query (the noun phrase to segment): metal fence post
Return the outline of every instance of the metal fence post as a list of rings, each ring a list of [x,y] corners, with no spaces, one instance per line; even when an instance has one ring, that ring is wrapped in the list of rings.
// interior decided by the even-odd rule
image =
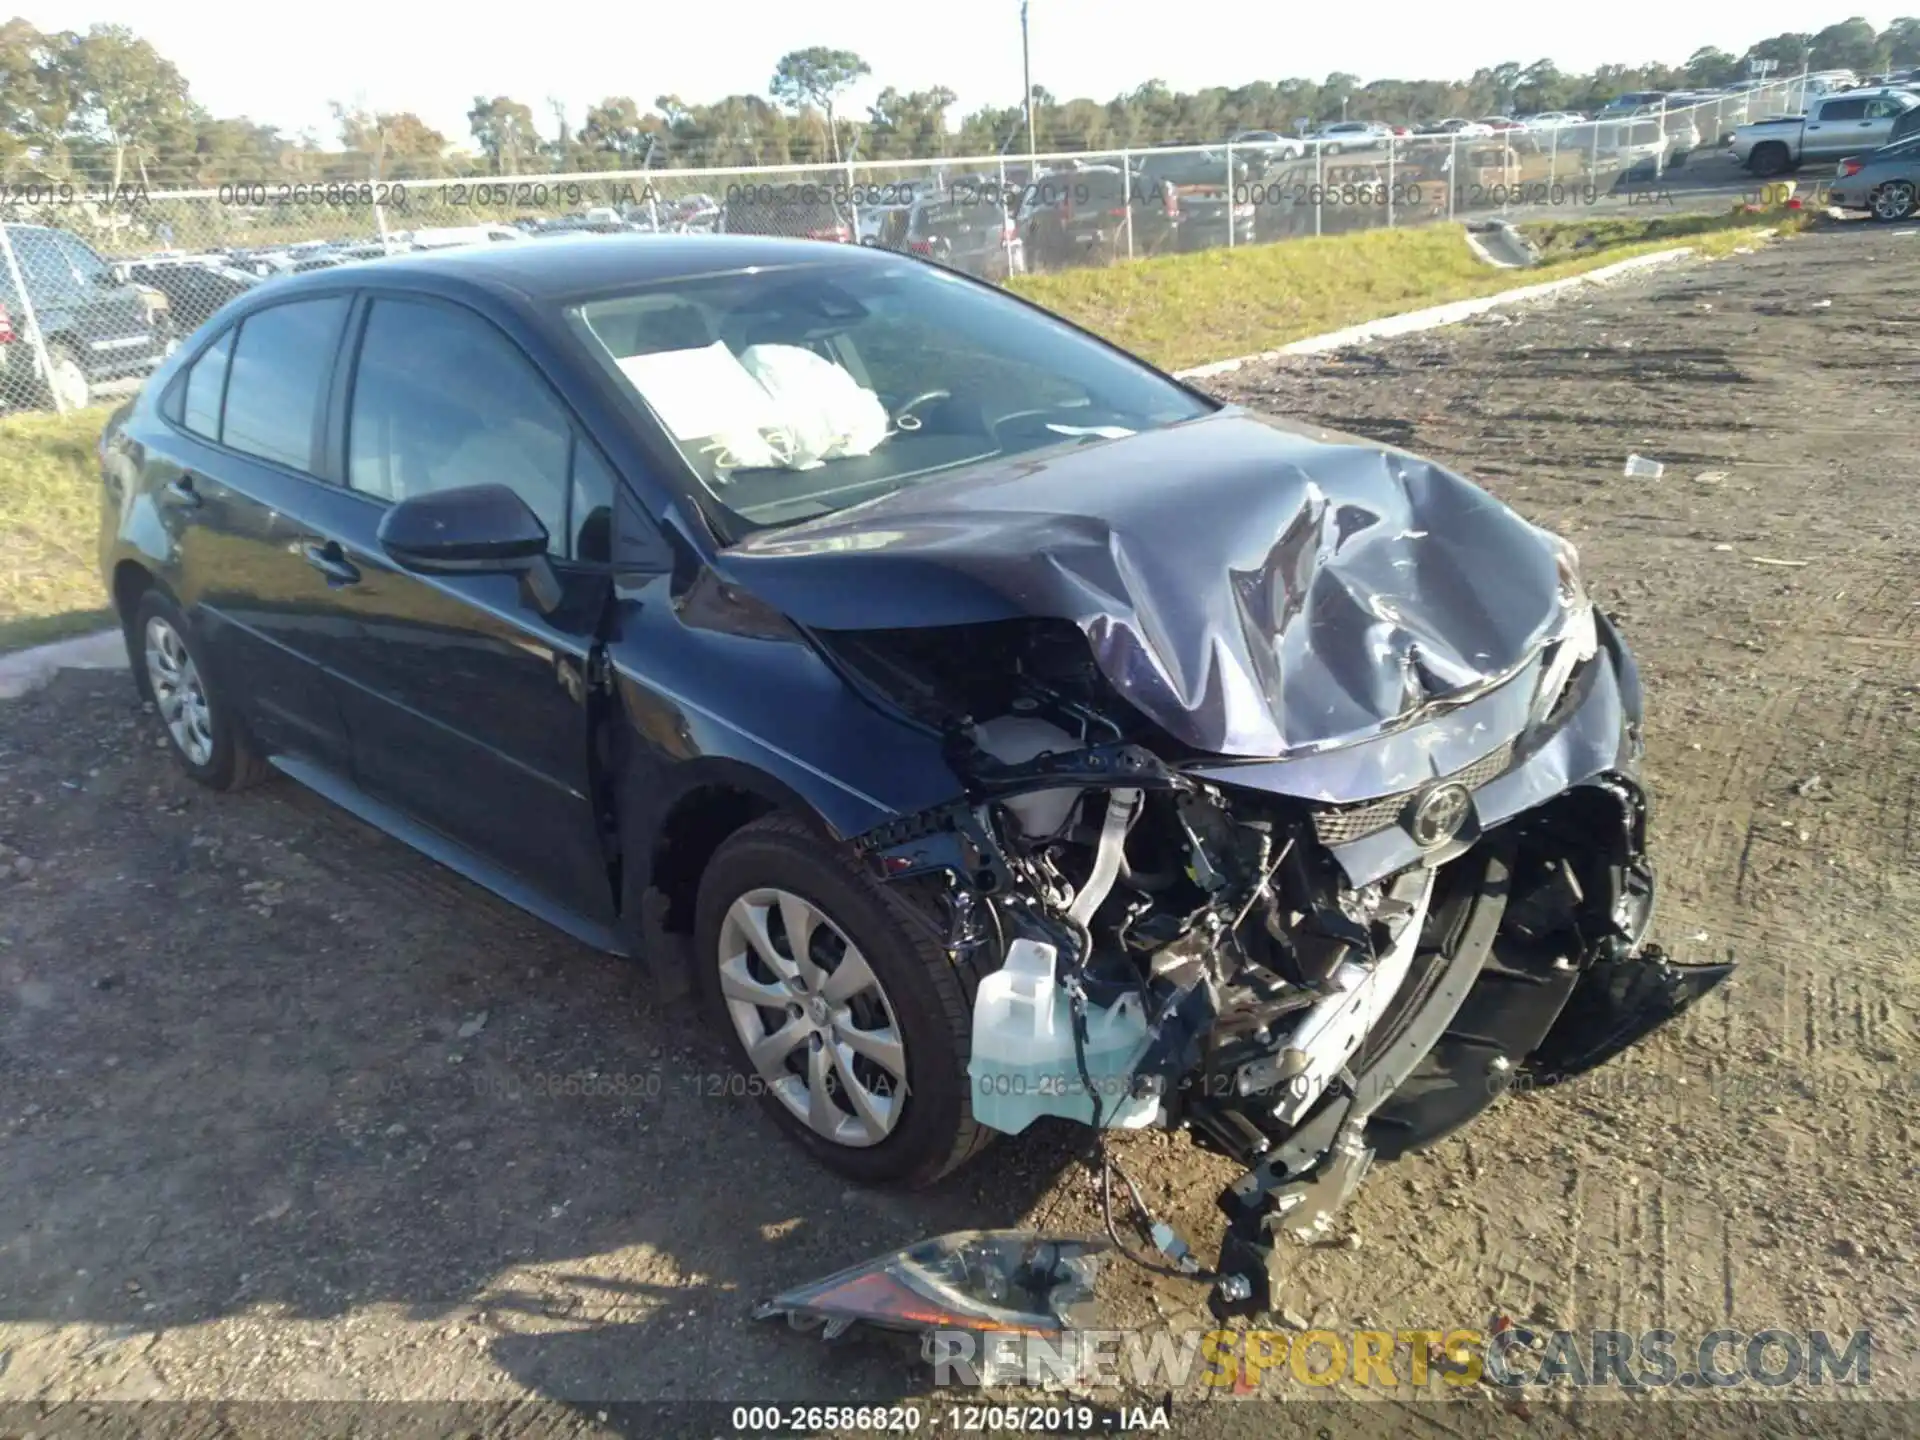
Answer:
[[[1135,201],[1129,151],[1123,148],[1120,154],[1123,203],[1125,210],[1124,226],[1126,235],[1127,257],[1131,261],[1134,257],[1134,207]]]
[[[1598,161],[1600,126],[1599,121],[1590,121],[1591,135],[1591,151],[1588,181],[1588,188],[1596,192],[1597,198],[1599,168]]]
[[[1228,205],[1227,248],[1232,248],[1235,243],[1235,234],[1237,227],[1237,201],[1235,197],[1235,187],[1232,143],[1230,139],[1225,146],[1225,181]]]
[[[1449,157],[1447,167],[1448,188],[1447,215],[1449,220],[1453,220],[1455,213],[1455,192],[1458,182],[1458,130],[1449,133]]]
[[[1323,208],[1325,179],[1324,156],[1324,144],[1316,138],[1315,143],[1315,165],[1314,212],[1315,220],[1314,232],[1317,237],[1323,233]]]
[[[11,240],[7,225],[0,222],[0,251],[4,251],[5,264],[12,290],[19,297],[28,342],[57,413],[65,415],[66,405],[52,374],[50,359],[39,324],[33,299],[25,283]]]
[[[1666,98],[1664,93],[1660,99],[1654,178],[1657,184],[1664,174],[1664,161],[1667,148],[1666,111]]]
[[[1552,205],[1552,191],[1557,182],[1557,138],[1559,125],[1557,121],[1550,129],[1550,146],[1547,202]]]
[[[1397,135],[1389,135],[1387,142],[1386,228],[1393,228],[1395,224],[1395,209],[1394,194]]]
[[[1013,262],[1012,249],[1022,204],[1009,195],[1004,152],[997,157],[999,203],[1004,216],[1002,230],[1008,277],[1013,275]],[[1022,254],[1023,270],[1031,267],[1031,258]]]

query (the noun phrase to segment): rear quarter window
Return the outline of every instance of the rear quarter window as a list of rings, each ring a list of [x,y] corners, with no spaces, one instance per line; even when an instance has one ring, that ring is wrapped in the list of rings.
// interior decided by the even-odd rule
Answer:
[[[218,442],[220,438],[222,403],[229,367],[234,331],[228,330],[194,362],[186,377],[179,419],[185,429],[206,439]]]

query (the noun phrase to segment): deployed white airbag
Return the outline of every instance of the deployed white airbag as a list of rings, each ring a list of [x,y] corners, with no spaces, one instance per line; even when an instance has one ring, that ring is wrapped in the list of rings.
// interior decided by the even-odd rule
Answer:
[[[869,455],[888,435],[890,420],[885,408],[873,391],[863,388],[843,367],[803,347],[774,344],[752,345],[741,353],[740,362],[772,398],[792,445],[792,457],[787,463],[799,469],[812,468],[833,457]]]
[[[722,342],[717,341],[708,347],[654,352],[620,358],[620,369],[676,440],[701,445],[716,456],[719,469],[772,467],[784,463],[792,451],[777,402]]]
[[[723,342],[711,346],[628,356],[618,362],[623,373],[677,439],[698,445],[714,457],[719,480],[730,470],[772,468],[812,469],[835,457],[869,455],[888,435],[891,422],[881,401],[840,366],[802,347],[773,344],[750,346],[737,358]]]

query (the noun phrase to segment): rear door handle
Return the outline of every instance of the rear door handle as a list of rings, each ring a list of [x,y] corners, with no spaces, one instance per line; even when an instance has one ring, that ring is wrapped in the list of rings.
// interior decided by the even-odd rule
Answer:
[[[193,476],[183,475],[165,487],[165,494],[176,503],[189,508],[194,508],[203,504],[203,497],[195,491]]]
[[[361,578],[361,571],[346,558],[336,541],[310,543],[304,547],[303,554],[307,562],[326,577],[329,586],[336,587],[356,584]]]

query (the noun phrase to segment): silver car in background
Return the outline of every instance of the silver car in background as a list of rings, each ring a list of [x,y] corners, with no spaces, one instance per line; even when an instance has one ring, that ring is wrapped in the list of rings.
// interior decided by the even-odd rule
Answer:
[[[1920,133],[1865,155],[1842,160],[1827,193],[1828,203],[1838,209],[1868,212],[1876,220],[1891,223],[1912,220],[1920,211]]]

